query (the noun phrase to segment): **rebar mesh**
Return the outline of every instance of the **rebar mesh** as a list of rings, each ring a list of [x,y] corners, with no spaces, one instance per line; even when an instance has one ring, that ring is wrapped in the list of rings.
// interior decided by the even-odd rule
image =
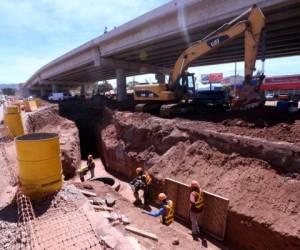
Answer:
[[[18,213],[20,233],[20,236],[23,240],[17,245],[17,249],[105,249],[89,221],[84,211],[80,211],[74,202],[65,200],[62,196],[56,194],[48,197],[42,200],[31,202],[27,196],[23,194],[21,188],[17,194]]]

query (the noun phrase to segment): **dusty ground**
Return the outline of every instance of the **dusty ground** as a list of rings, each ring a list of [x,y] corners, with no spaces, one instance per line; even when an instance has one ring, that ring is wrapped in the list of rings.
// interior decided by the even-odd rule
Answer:
[[[0,249],[11,249],[12,245],[16,243],[16,239],[15,235],[18,231],[16,211],[16,205],[10,205],[14,197],[17,187],[17,178],[16,163],[15,150],[14,143],[12,139],[7,137],[3,137],[0,135],[0,193]]]
[[[117,199],[116,207],[115,209],[119,213],[128,217],[131,226],[156,234],[159,238],[158,242],[132,233],[125,230],[124,226],[119,224],[115,226],[120,232],[126,236],[132,236],[137,238],[143,249],[185,249],[189,250],[204,249],[221,249],[221,246],[218,246],[216,242],[212,244],[212,239],[208,240],[203,237],[203,240],[195,241],[192,240],[189,229],[181,225],[176,222],[168,227],[161,224],[158,218],[153,218],[147,215],[142,213],[142,209],[134,206],[131,201],[124,197],[124,191],[122,195],[116,192],[109,186],[101,183],[97,183],[88,181],[85,185],[87,184],[92,186],[98,197],[103,198],[108,194],[114,195],[112,196]],[[175,240],[179,240],[179,245],[174,245],[171,243]],[[82,186],[82,183],[77,183],[76,186]]]
[[[208,129],[239,134],[243,132],[247,135],[254,135],[276,141],[281,137],[294,142],[297,148],[297,136],[278,132],[278,127],[283,127],[281,122],[266,130],[270,130],[266,135],[262,134],[263,129],[255,126],[242,127],[230,124],[226,126],[219,121],[212,122],[202,121],[190,121],[183,119],[163,119],[146,114],[141,114],[125,112],[116,112],[113,118],[114,123],[107,126],[102,132],[106,164],[120,174],[129,177],[133,176],[135,167],[143,165],[158,179],[169,177],[187,183],[194,178],[200,181],[202,187],[208,191],[217,193],[230,199],[230,209],[228,219],[226,242],[236,248],[257,249],[281,249],[285,248],[296,249],[300,247],[300,221],[298,220],[300,204],[300,179],[299,172],[278,171],[273,165],[261,159],[246,157],[234,152],[228,153],[222,152],[205,141],[195,136],[193,131]],[[298,120],[294,120],[290,125],[292,131],[299,131]],[[259,148],[248,148],[254,152],[259,152]],[[252,120],[259,120],[260,116],[256,118],[252,116]],[[238,119],[243,120],[243,115]]]
[[[106,176],[115,178],[121,183],[120,188],[118,192],[115,192],[109,185],[104,185],[100,182],[96,182],[86,181],[84,184],[80,183],[78,175],[68,182],[72,183],[76,181],[75,185],[80,186],[91,185],[99,197],[105,198],[106,194],[112,194],[117,200],[117,209],[122,214],[129,218],[131,225],[158,235],[160,238],[158,243],[152,240],[126,232],[123,226],[119,225],[115,227],[126,235],[130,235],[136,237],[140,242],[144,249],[185,249],[190,250],[195,249],[227,249],[221,245],[210,237],[204,235],[203,241],[193,241],[190,233],[190,229],[176,222],[171,227],[167,227],[161,224],[158,218],[152,218],[142,213],[143,209],[138,207],[133,206],[133,202],[135,199],[132,190],[127,182],[121,180],[110,174],[105,170],[102,162],[99,158],[94,161],[96,165],[95,172],[95,176],[100,177]],[[180,243],[177,247],[171,243],[176,239],[178,239]],[[88,172],[86,176],[87,181],[90,177],[90,173]],[[86,162],[82,160],[82,164],[86,164]],[[158,209],[156,208],[151,206],[151,209]],[[160,237],[163,233],[163,238]]]
[[[0,189],[0,209],[8,204],[10,201],[14,193],[16,185],[17,185],[17,175],[15,151],[15,147],[13,139],[9,138],[0,138],[0,184],[1,182]]]

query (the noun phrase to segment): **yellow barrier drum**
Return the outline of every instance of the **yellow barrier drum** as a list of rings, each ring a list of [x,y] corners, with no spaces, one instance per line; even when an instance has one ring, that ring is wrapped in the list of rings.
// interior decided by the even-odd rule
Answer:
[[[37,104],[35,100],[25,100],[24,102],[25,110],[26,112],[30,112],[34,111],[38,109]]]
[[[33,133],[17,137],[15,141],[19,168],[19,177],[24,193],[32,198],[41,198],[61,189],[62,183],[62,171],[60,155],[59,136],[54,133]]]
[[[40,98],[36,98],[35,100],[37,108],[39,108],[42,104],[42,100]]]
[[[10,132],[14,137],[24,135],[24,130],[21,117],[20,111],[18,106],[7,106],[5,112],[4,117],[4,121],[8,128]]]

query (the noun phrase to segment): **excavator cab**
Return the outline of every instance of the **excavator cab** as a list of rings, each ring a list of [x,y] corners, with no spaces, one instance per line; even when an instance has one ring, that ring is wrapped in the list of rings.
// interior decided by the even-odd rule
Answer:
[[[194,73],[185,72],[181,77],[179,81],[179,84],[181,92],[177,94],[180,94],[178,95],[184,98],[182,99],[186,99],[193,98],[195,95],[195,80]]]

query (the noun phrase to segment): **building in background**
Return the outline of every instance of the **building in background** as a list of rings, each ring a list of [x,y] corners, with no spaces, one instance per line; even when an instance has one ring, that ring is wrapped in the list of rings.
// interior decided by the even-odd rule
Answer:
[[[291,98],[295,99],[300,100],[300,75],[285,75],[287,76],[282,76],[266,77],[263,84],[261,86],[261,90],[265,91],[266,96],[274,97],[275,98],[280,95],[287,95]]]

